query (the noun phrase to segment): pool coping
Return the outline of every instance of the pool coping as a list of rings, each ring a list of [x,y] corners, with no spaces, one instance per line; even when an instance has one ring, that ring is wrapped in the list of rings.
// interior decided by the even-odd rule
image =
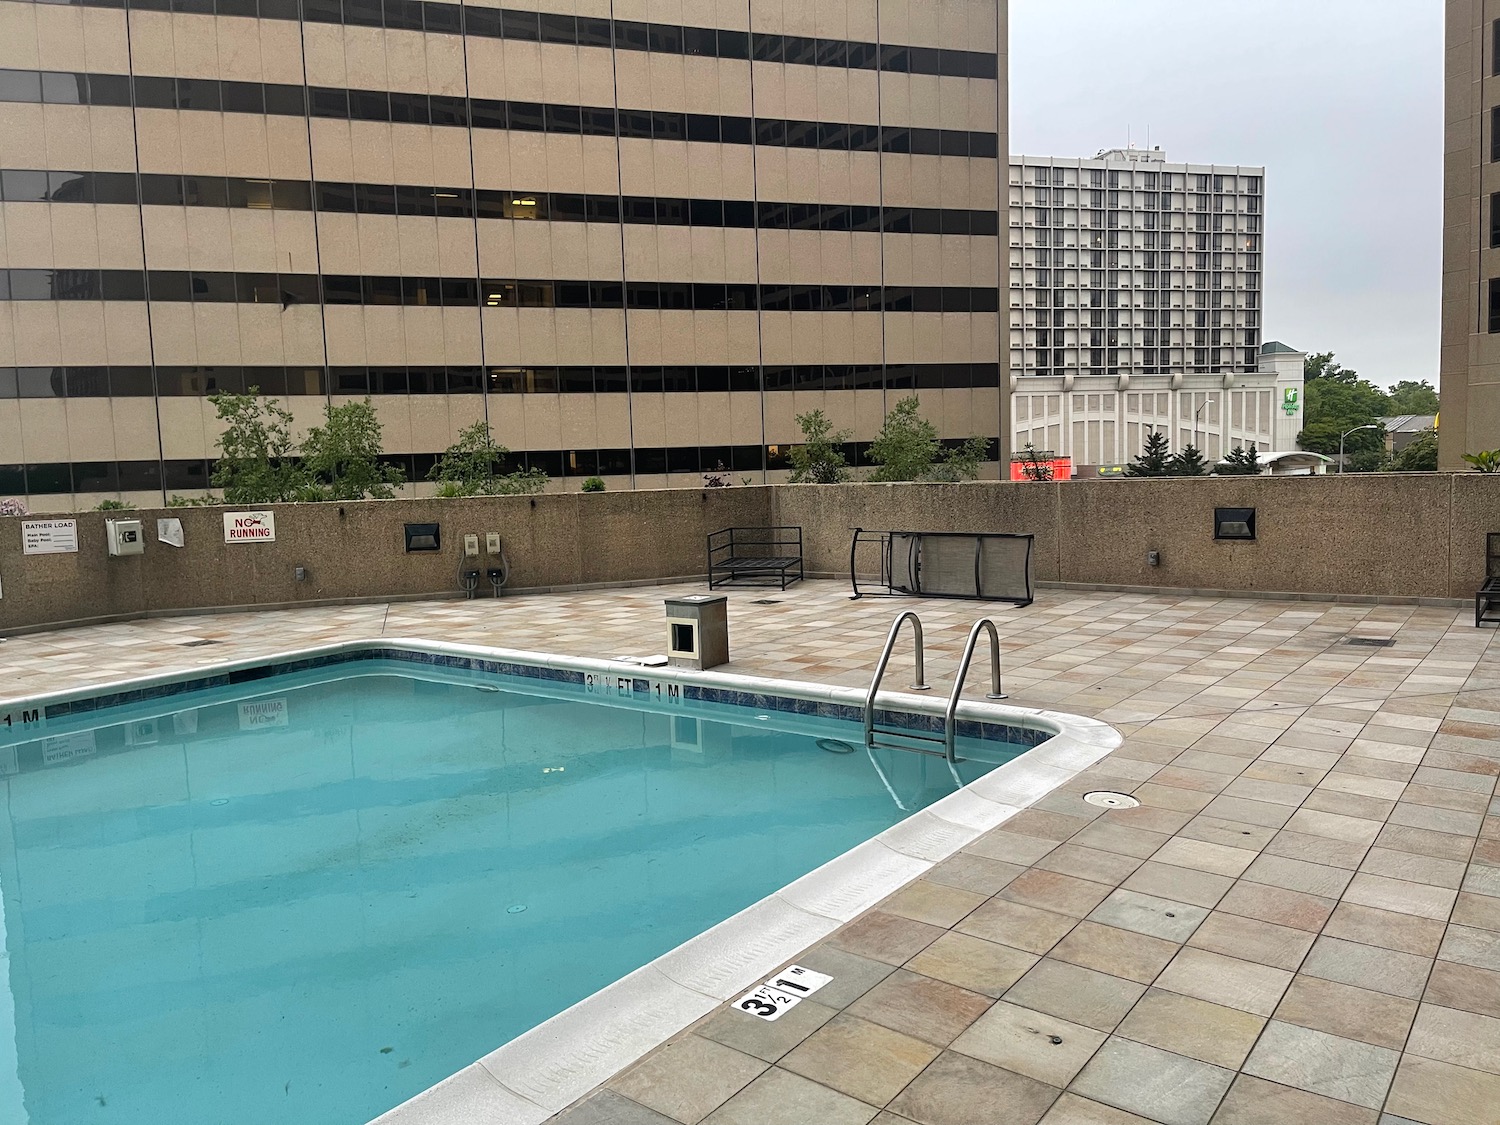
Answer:
[[[781,967],[798,954],[1081,773],[1124,743],[1118,731],[1101,721],[1059,712],[964,700],[957,711],[965,726],[1015,728],[1048,734],[1039,744],[580,1001],[376,1118],[373,1125],[433,1125],[484,1120],[510,1125],[540,1125],[699,1019]],[[387,649],[429,655],[430,663],[585,683],[590,675],[614,678],[619,695],[629,697],[654,680],[696,689],[691,698],[794,711],[798,702],[816,707],[811,713],[846,719],[862,710],[867,691],[858,688],[569,656],[404,637],[383,637],[334,643],[2,701],[4,705],[75,715],[99,706],[162,699],[199,687],[246,683],[271,675],[369,659]],[[938,728],[946,699],[883,691],[881,705],[911,717],[912,727]]]

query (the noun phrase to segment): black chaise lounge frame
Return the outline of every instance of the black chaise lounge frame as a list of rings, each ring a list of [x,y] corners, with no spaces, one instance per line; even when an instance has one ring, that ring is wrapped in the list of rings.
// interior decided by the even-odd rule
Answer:
[[[776,526],[772,527],[733,527],[710,534],[707,539],[709,589],[725,586],[774,587],[783,590],[804,577],[802,527]]]

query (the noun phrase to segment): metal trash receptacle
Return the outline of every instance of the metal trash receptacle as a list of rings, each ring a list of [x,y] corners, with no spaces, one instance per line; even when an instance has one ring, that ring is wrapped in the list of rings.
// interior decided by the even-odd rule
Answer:
[[[729,659],[727,612],[727,597],[722,595],[693,595],[665,600],[668,629],[668,660],[670,666],[697,669],[706,669],[727,663]]]

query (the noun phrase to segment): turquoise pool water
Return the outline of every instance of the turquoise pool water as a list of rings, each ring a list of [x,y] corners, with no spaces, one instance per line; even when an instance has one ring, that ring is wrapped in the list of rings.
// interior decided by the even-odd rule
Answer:
[[[0,995],[0,1121],[10,1125],[359,1125],[632,970],[956,788],[943,761],[904,753],[837,752],[862,742],[858,724],[708,703],[589,695],[586,686],[371,663],[200,691],[46,722],[46,738],[0,745],[0,887],[9,996]],[[1021,750],[969,742],[965,783]]]

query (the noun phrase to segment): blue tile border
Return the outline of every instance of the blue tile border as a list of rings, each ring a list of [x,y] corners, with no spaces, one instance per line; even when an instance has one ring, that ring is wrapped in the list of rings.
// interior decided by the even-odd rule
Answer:
[[[388,661],[578,685],[586,683],[585,672],[483,657],[428,652],[396,646],[380,646],[275,662],[46,705],[45,716],[49,719],[81,714],[111,707],[151,701],[201,689],[250,683],[276,676],[373,661]],[[862,709],[853,705],[694,684],[683,684],[683,699],[745,708],[857,722],[863,721]],[[1053,732],[1029,727],[961,719],[956,730],[960,737],[1033,748],[1055,736]],[[922,733],[939,733],[944,729],[941,716],[879,709],[875,720],[882,726]],[[650,693],[650,678],[631,676],[631,696]]]

